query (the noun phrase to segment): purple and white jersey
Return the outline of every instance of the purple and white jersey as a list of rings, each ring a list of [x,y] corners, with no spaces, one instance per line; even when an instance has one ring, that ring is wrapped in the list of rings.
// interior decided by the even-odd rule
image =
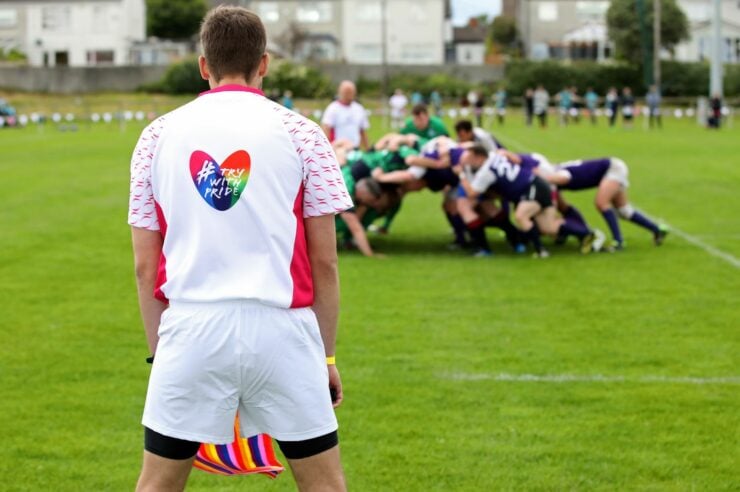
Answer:
[[[449,148],[449,153],[451,167],[458,164],[463,153],[466,149],[456,146]],[[423,152],[423,156],[432,159],[438,160],[441,156],[437,150],[433,150],[435,151]]]
[[[491,187],[500,195],[507,200],[518,201],[535,178],[534,170],[537,166],[537,161],[531,158],[523,159],[520,164],[513,164],[502,154],[492,153],[484,164],[476,173],[470,186],[478,193],[483,193]]]
[[[569,174],[570,180],[566,185],[558,186],[562,189],[575,190],[580,190],[598,187],[599,184],[609,171],[611,166],[611,158],[601,158],[597,159],[566,162],[556,167],[558,172],[565,171]]]

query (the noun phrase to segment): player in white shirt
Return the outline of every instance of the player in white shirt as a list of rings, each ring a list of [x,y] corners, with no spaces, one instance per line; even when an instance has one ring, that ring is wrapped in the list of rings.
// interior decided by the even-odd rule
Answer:
[[[338,311],[338,288],[334,215],[352,206],[331,146],[317,124],[267,99],[259,89],[268,67],[264,26],[256,15],[241,7],[218,7],[208,13],[200,29],[204,55],[199,58],[201,74],[212,90],[150,124],[143,132],[132,157],[129,220],[131,225],[139,303],[150,349],[154,355],[143,419],[145,430],[144,462],[137,490],[183,490],[200,443],[231,444],[235,414],[239,413],[243,435],[270,433],[278,442],[291,467],[299,489],[346,490],[339,457],[336,418],[332,407],[342,402],[342,385],[334,360]]]
[[[389,98],[389,102],[391,119],[391,128],[398,129],[403,126],[406,115],[406,108],[409,101],[401,89],[396,89],[393,95]]]
[[[367,131],[370,125],[365,108],[355,100],[356,94],[356,88],[353,82],[346,80],[340,83],[336,100],[330,103],[324,112],[321,121],[322,128],[331,142],[347,139],[357,149],[368,150],[369,146],[368,142]]]

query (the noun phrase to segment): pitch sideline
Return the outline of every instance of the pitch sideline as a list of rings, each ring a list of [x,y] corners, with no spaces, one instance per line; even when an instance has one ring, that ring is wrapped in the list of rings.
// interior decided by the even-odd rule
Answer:
[[[575,374],[548,374],[472,373],[455,372],[451,373],[442,373],[438,375],[440,379],[459,381],[484,381],[563,384],[568,383],[602,383],[606,384],[623,383],[652,384],[678,384],[701,385],[740,385],[740,376],[717,377],[665,376],[652,375],[640,376],[631,376],[592,374],[579,375]]]

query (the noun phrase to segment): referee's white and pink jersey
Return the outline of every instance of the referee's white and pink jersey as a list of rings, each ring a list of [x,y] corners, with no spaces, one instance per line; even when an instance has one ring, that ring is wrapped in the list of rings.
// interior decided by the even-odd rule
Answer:
[[[313,304],[313,287],[304,229],[304,218],[335,214],[350,208],[352,204],[332,148],[318,125],[298,114],[268,100],[260,90],[230,84],[204,93],[195,100],[154,121],[143,131],[132,157],[128,223],[133,226],[160,232],[164,239],[155,296],[162,301],[207,302],[244,299],[282,308],[306,307]]]

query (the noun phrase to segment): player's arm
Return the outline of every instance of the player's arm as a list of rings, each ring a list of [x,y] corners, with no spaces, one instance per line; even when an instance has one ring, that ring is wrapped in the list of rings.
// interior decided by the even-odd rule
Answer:
[[[405,158],[405,163],[409,166],[413,166],[429,168],[434,169],[442,169],[450,166],[444,160],[440,159],[435,159],[427,157],[420,155],[410,155]]]
[[[370,245],[364,228],[361,222],[361,218],[356,213],[347,211],[340,214],[341,219],[345,222],[352,236],[357,247],[364,256],[376,256]]]
[[[379,168],[373,169],[372,177],[380,183],[397,184],[402,184],[412,181],[417,178],[408,170],[398,170],[385,173]]]
[[[150,353],[155,355],[158,339],[157,334],[161,316],[167,305],[153,296],[162,249],[163,240],[159,231],[154,231],[132,226],[132,240],[134,256],[136,282],[140,309]]]
[[[520,164],[522,160],[520,156],[506,149],[498,149],[496,152],[499,154],[504,156],[507,160],[513,164]]]
[[[361,129],[360,132],[360,146],[361,150],[366,151],[368,151],[370,147],[369,148],[369,143],[367,133],[365,129]]]
[[[316,316],[325,350],[326,356],[335,356],[339,306],[339,286],[334,215],[323,215],[322,216],[305,218],[304,224],[306,233],[307,251],[312,275],[314,290],[314,303],[312,308]],[[334,408],[340,405],[343,397],[341,380],[336,365],[329,365],[329,387],[337,394],[334,403]]]

